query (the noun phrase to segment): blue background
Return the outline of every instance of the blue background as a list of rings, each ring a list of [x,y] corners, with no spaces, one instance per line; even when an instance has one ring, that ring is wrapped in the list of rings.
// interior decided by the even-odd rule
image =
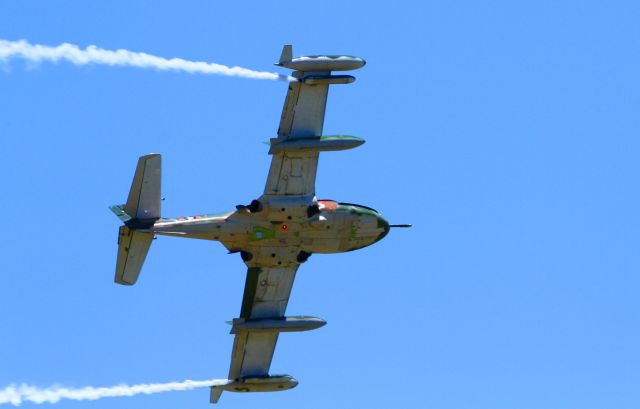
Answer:
[[[317,196],[374,206],[392,223],[414,223],[412,230],[395,230],[379,244],[353,253],[313,256],[297,274],[288,313],[322,316],[330,324],[315,332],[281,335],[272,366],[273,373],[290,373],[301,382],[295,390],[276,394],[223,394],[223,407],[323,408],[327,407],[514,408],[640,408],[639,215],[640,4],[633,1],[517,1],[341,2],[332,0],[314,3],[151,2],[17,1],[0,3],[0,38],[55,45],[65,42],[134,51],[287,73],[273,66],[284,43],[294,43],[294,54],[343,53],[361,56],[369,62],[353,85],[331,87],[324,134],[354,134],[368,141],[353,151],[322,154],[317,181]],[[285,83],[134,69],[14,61],[0,66],[0,171],[2,230],[0,237],[0,387],[20,381],[38,385],[96,386],[218,378],[227,375],[232,343],[226,322],[239,314],[246,270],[238,255],[228,255],[219,243],[161,237],[153,244],[138,284],[130,289],[113,284],[118,222],[106,206],[125,202],[138,155],[153,152],[163,153],[163,214],[168,217],[228,210],[261,195],[270,161],[264,142],[275,135],[286,90]],[[208,407],[208,389],[58,405],[67,408]]]

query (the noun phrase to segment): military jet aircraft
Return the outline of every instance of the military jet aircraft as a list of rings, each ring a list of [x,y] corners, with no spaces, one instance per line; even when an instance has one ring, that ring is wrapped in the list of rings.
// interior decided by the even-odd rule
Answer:
[[[286,317],[285,312],[297,269],[314,253],[335,253],[351,251],[373,244],[387,235],[391,227],[406,227],[410,225],[391,225],[375,210],[366,206],[316,198],[315,183],[319,152],[351,149],[365,142],[358,137],[342,135],[324,136],[322,132],[329,84],[350,84],[356,78],[348,75],[333,75],[332,71],[354,70],[366,65],[363,59],[350,56],[309,56],[292,58],[292,46],[286,45],[277,65],[295,70],[288,88],[277,137],[271,139],[269,154],[273,155],[264,193],[247,205],[237,205],[235,211],[176,218],[161,218],[160,213],[161,155],[151,154],[140,157],[126,204],[111,206],[112,210],[124,223],[119,232],[115,282],[124,285],[135,285],[154,236],[159,235],[219,241],[232,253],[239,253],[248,268],[240,316],[232,321],[231,333],[235,335],[228,382],[211,387],[211,402],[216,403],[223,391],[243,392],[278,391],[295,387],[299,382],[289,375],[270,375],[269,370],[279,333],[305,331],[319,328],[327,323],[322,319],[308,316]]]

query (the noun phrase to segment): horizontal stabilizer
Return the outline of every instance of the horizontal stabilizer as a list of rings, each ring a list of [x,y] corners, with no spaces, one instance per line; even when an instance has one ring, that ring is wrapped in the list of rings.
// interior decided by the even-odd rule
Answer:
[[[115,280],[116,283],[124,285],[132,285],[136,283],[145,259],[151,244],[154,237],[153,233],[137,231],[126,226],[121,226],[119,230],[118,245],[118,253]]]

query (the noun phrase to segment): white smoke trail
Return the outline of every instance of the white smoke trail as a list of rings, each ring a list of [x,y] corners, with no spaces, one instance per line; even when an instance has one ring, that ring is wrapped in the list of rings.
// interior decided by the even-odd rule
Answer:
[[[75,389],[67,388],[58,386],[46,388],[40,388],[25,384],[17,385],[10,385],[0,390],[0,405],[5,404],[11,404],[15,406],[19,406],[24,402],[32,402],[37,404],[48,403],[58,403],[61,399],[80,400],[95,400],[107,397],[127,397],[139,394],[152,394],[171,391],[181,391],[223,384],[228,380],[215,380],[197,381],[187,380],[183,382],[160,383],[152,384],[142,384],[129,386],[125,384],[109,387],[87,387]]]
[[[70,62],[76,65],[97,64],[103,64],[111,66],[125,66],[192,73],[211,74],[257,79],[272,80],[294,80],[292,77],[271,72],[257,71],[236,66],[232,67],[219,64],[186,60],[179,58],[168,59],[144,53],[119,49],[115,51],[102,49],[92,45],[82,49],[75,45],[66,43],[54,47],[35,44],[30,44],[27,40],[13,41],[0,39],[0,62],[20,58],[35,63],[46,61],[57,62],[62,60]]]

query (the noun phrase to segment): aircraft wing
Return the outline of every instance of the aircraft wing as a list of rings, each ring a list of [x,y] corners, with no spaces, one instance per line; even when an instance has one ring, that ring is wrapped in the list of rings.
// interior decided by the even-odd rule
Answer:
[[[248,268],[240,317],[241,321],[264,319],[281,319],[285,317],[285,312],[298,265],[294,264],[286,267],[252,267]],[[264,331],[257,330],[253,331],[249,330],[240,331],[231,331],[236,333],[233,346],[231,366],[228,379],[234,379],[240,377],[265,376],[269,374],[269,370],[278,336],[278,332]]]
[[[322,134],[329,84],[319,84],[311,85],[301,82],[290,82],[280,122],[277,139],[273,139],[271,143],[296,139],[312,139],[319,138]],[[273,156],[264,194],[269,195],[315,195],[315,182],[319,151],[289,151],[273,153]]]
[[[304,211],[303,215],[295,215],[295,222],[304,222],[311,217],[309,205],[315,201],[315,183],[319,152],[348,149],[361,145],[364,141],[358,138],[344,135],[326,136],[322,135],[329,84],[347,84],[354,81],[355,77],[344,75],[330,75],[333,70],[351,70],[359,68],[365,64],[364,60],[349,56],[313,56],[293,58],[290,45],[285,45],[278,65],[295,70],[292,74],[293,80],[289,84],[278,131],[278,137],[271,139],[269,153],[273,156],[266,184],[264,194],[248,206],[238,206],[239,211],[250,213],[264,211],[269,212],[265,219],[278,223],[275,213],[286,209],[275,204],[282,202]],[[240,318],[234,319],[231,333],[235,335],[230,369],[227,382],[211,388],[211,402],[216,404],[223,390],[239,392],[270,391],[289,389],[297,385],[297,381],[288,375],[268,375],[279,333],[305,331],[321,327],[327,322],[319,318],[303,316],[286,317],[285,313],[297,269],[304,260],[300,258],[303,253],[299,243],[289,244],[284,240],[276,244],[279,253],[294,255],[290,260],[274,259],[271,264],[261,265],[265,260],[242,257],[249,266],[246,280]],[[287,229],[287,224],[282,224],[283,231]],[[299,196],[285,198],[272,196]],[[293,220],[289,214],[286,220]]]

